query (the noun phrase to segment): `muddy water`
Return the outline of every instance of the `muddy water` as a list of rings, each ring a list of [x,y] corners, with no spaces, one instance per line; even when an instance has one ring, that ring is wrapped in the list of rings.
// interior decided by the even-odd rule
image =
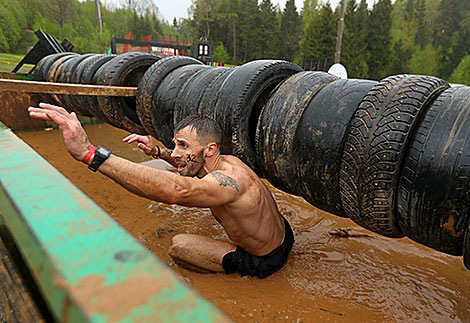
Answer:
[[[470,322],[470,271],[465,270],[461,258],[447,255],[416,244],[408,239],[390,239],[377,235],[359,227],[349,220],[323,212],[309,205],[301,198],[289,195],[270,187],[282,213],[287,217],[293,228],[296,241],[287,265],[281,271],[263,280],[231,274],[200,274],[181,269],[170,261],[167,251],[172,235],[184,232],[202,234],[219,239],[229,239],[207,209],[188,208],[154,202],[135,196],[101,174],[92,173],[65,152],[60,134],[57,130],[34,132],[25,132],[17,134],[95,201],[155,254],[176,271],[179,276],[237,322],[394,322],[399,321],[422,322]],[[120,139],[128,133],[106,125],[95,125],[86,127],[93,143],[106,145],[116,154],[140,163],[144,162],[158,168],[169,168],[166,163],[159,161],[149,161],[135,146],[122,143]]]

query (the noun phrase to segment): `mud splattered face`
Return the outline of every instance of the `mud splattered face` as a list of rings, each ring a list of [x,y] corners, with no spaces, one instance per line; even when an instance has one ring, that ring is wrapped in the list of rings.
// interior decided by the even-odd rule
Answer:
[[[205,164],[204,149],[197,139],[197,133],[189,127],[186,127],[177,132],[173,140],[175,144],[175,148],[173,151],[172,155],[177,165],[178,173],[183,176],[188,176],[193,177],[199,175]]]

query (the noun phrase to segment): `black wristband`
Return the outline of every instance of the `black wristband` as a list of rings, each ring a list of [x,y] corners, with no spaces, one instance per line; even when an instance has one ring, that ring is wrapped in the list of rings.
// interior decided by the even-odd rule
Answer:
[[[96,149],[93,160],[92,161],[88,168],[93,171],[96,172],[97,170],[104,161],[111,155],[111,151],[107,148],[101,145],[99,145]]]
[[[155,147],[157,148],[158,152],[159,153],[151,155],[153,157],[151,158],[158,159],[159,159],[161,155],[161,151],[159,146],[156,145]]]

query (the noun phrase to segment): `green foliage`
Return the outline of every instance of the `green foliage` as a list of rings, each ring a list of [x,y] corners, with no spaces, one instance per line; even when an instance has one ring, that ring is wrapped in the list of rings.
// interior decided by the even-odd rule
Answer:
[[[35,43],[36,39],[30,30],[40,29],[54,36],[60,41],[66,37],[75,47],[75,51],[83,53],[108,51],[111,37],[122,38],[131,31],[133,40],[152,34],[153,40],[170,37],[174,40],[190,38],[193,42],[205,36],[214,44],[214,60],[236,64],[262,58],[280,58],[301,63],[303,58],[333,58],[336,38],[336,16],[327,0],[304,0],[301,14],[296,7],[294,0],[287,0],[285,8],[273,7],[273,0],[192,0],[189,19],[172,20],[171,24],[158,18],[158,9],[152,0],[126,0],[124,7],[114,8],[101,7],[103,30],[99,33],[96,26],[94,0],[0,0],[0,52],[25,53],[27,47]],[[468,73],[468,56],[470,52],[470,1],[454,0],[394,0],[376,0],[372,9],[368,8],[366,0],[347,0],[343,38],[341,62],[346,66],[350,77],[380,79],[388,75],[403,73],[435,75],[461,83],[469,82],[461,79]]]
[[[368,60],[369,74],[372,79],[378,80],[384,78],[388,73],[388,67],[390,66],[391,46],[391,38],[390,34],[391,26],[391,16],[392,6],[390,0],[379,0],[374,5],[369,17],[369,22],[368,27],[369,31],[368,38],[368,50],[370,55]]]
[[[436,33],[436,37],[439,59],[439,67],[438,71],[441,76],[447,78],[459,63],[464,56],[468,53],[470,46],[470,3],[467,1],[453,0],[442,0],[439,9],[440,15],[438,20],[439,28]]]
[[[229,63],[231,62],[231,58],[230,56],[223,45],[223,43],[221,42],[217,42],[219,43],[213,44],[213,57],[214,61],[219,62],[225,63]]]
[[[409,69],[409,73],[426,75],[437,76],[438,59],[436,50],[432,46],[431,44],[428,44],[424,47],[416,46],[411,57]]]
[[[75,46],[74,51],[79,52],[104,52],[109,48],[111,37],[122,37],[131,31],[134,39],[140,39],[144,36],[152,34],[154,39],[163,37],[163,30],[174,39],[181,39],[186,38],[173,27],[159,20],[156,15],[157,10],[152,1],[136,0],[134,10],[121,8],[110,10],[101,5],[103,30],[100,34],[97,30],[95,15],[95,4],[93,0],[80,1],[72,0],[0,0],[0,52],[11,52],[26,53],[26,47],[34,44],[37,40],[34,35],[31,39],[31,32],[27,33],[27,29],[37,30],[39,29],[56,37],[60,41],[66,37]]]
[[[295,0],[287,0],[285,8],[282,14],[280,29],[281,39],[279,57],[290,61],[294,59],[300,48],[299,44],[302,34],[302,26],[301,17],[298,13],[295,4]]]
[[[15,52],[19,43],[21,42],[22,37],[27,25],[26,17],[24,13],[24,9],[21,3],[17,0],[12,0],[8,1],[2,0],[0,2],[0,52],[6,52],[8,51]]]
[[[259,6],[259,10],[258,15],[259,19],[255,31],[256,38],[254,39],[255,45],[253,55],[252,54],[253,59],[264,59],[275,58],[279,56],[280,38],[280,29],[274,8],[270,0],[262,0]]]
[[[463,58],[459,64],[453,72],[450,78],[450,82],[455,83],[461,84],[470,85],[470,54],[466,54]]]
[[[333,57],[335,45],[335,35],[336,19],[328,1],[326,4],[322,4],[316,14],[312,13],[314,12],[313,8],[308,9],[304,8],[309,13],[311,20],[306,22],[306,25],[304,31],[304,37],[301,41],[301,50],[303,58],[315,57],[317,58],[324,57]]]
[[[349,77],[354,78],[368,78],[368,67],[366,63],[368,59],[367,42],[368,31],[367,27],[368,12],[366,0],[362,0],[358,6],[355,0],[351,0],[347,2],[345,13],[345,19],[343,36],[341,61],[347,69]]]

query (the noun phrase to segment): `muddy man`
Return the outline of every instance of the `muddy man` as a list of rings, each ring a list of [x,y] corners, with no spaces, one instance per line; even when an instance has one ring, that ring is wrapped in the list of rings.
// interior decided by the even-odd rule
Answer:
[[[288,223],[280,214],[272,195],[266,186],[250,168],[236,157],[220,154],[221,130],[217,123],[211,118],[199,116],[188,117],[176,126],[173,139],[175,146],[173,151],[154,146],[146,136],[132,134],[122,140],[129,143],[136,142],[146,155],[156,155],[176,167],[180,176],[173,172],[160,170],[137,164],[114,155],[106,148],[102,146],[94,147],[89,140],[75,113],[68,113],[64,108],[42,103],[37,107],[29,107],[29,113],[31,117],[55,122],[60,127],[67,150],[76,160],[84,162],[94,171],[98,170],[118,183],[131,192],[143,197],[164,203],[195,207],[210,208],[213,215],[223,227],[233,243],[218,241],[208,237],[191,234],[178,234],[173,237],[169,253],[176,263],[188,269],[204,272],[239,272],[242,276],[247,275],[264,278],[279,270],[286,262],[294,241],[293,233]]]

